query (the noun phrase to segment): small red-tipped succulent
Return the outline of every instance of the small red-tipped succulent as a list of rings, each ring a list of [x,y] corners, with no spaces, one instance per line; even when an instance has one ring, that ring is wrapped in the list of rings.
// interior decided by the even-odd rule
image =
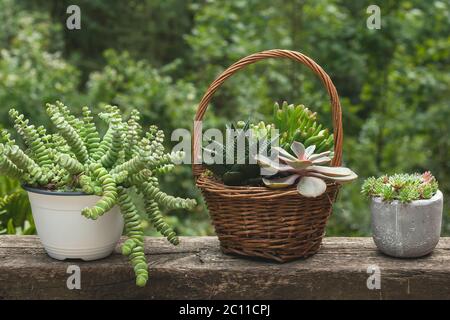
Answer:
[[[435,180],[435,179],[431,172],[429,171],[427,171],[422,174],[422,182],[425,184],[431,183],[431,182]]]

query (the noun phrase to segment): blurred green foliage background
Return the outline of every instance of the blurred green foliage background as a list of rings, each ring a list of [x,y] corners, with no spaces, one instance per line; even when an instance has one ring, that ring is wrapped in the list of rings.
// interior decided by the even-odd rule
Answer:
[[[345,138],[344,163],[360,175],[358,182],[343,187],[327,230],[327,235],[370,235],[368,202],[360,194],[360,186],[365,177],[387,173],[431,170],[440,182],[440,187],[448,199],[450,192],[450,6],[449,1],[391,0],[376,1],[381,10],[382,26],[381,30],[369,30],[366,25],[367,7],[375,1],[315,0],[163,0],[123,1],[97,0],[0,0],[0,126],[10,127],[7,117],[8,108],[14,107],[23,112],[35,123],[48,125],[43,105],[58,99],[73,107],[85,105],[97,108],[103,104],[116,104],[127,112],[134,108],[141,110],[145,124],[158,124],[169,136],[174,128],[191,128],[196,105],[209,84],[226,67],[243,56],[266,49],[281,48],[301,51],[314,59],[329,73],[339,92],[343,109]],[[290,60],[260,62],[230,79],[216,95],[206,117],[207,126],[221,126],[230,119],[262,119],[269,114],[274,101],[302,103],[319,113],[322,120],[330,126],[330,106],[323,86],[308,69]],[[181,235],[199,235],[214,234],[205,207],[202,202],[193,213],[168,212],[168,219]],[[26,208],[26,197],[21,196],[20,208],[3,208],[0,200],[0,233],[33,233],[34,227]],[[164,181],[165,188],[176,195],[201,197],[194,186],[189,166],[182,166]],[[67,7],[76,3],[81,9],[81,30],[66,29]],[[18,192],[17,183],[1,178],[0,191],[2,197]],[[444,234],[450,235],[449,205],[445,210]]]

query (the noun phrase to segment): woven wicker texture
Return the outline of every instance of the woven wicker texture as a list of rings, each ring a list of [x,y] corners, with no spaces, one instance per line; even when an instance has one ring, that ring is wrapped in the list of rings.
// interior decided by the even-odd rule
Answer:
[[[298,52],[286,50],[274,49],[250,55],[238,61],[229,67],[209,86],[198,107],[194,124],[193,155],[193,171],[197,185],[201,190],[207,204],[212,221],[221,244],[222,252],[249,256],[260,257],[282,262],[312,255],[319,250],[327,221],[331,213],[333,203],[336,197],[339,185],[332,183],[328,183],[326,192],[321,196],[314,198],[307,198],[299,195],[295,187],[274,190],[263,187],[236,187],[226,186],[211,176],[203,174],[205,170],[201,163],[201,122],[213,95],[226,80],[239,70],[248,65],[267,58],[288,58],[306,65],[321,79],[330,97],[332,112],[334,139],[334,156],[331,165],[336,166],[341,165],[343,136],[341,107],[336,89],[330,78],[322,68],[310,58]]]

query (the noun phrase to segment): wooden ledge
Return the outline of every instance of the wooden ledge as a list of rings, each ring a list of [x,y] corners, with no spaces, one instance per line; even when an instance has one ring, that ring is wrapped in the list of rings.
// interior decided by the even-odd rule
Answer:
[[[320,252],[309,259],[282,264],[258,260],[244,259],[222,254],[216,237],[182,237],[180,246],[174,247],[161,238],[146,238],[146,254],[149,262],[150,280],[145,288],[135,287],[133,272],[126,257],[122,256],[117,249],[113,255],[105,259],[93,262],[71,261],[58,262],[46,256],[37,236],[0,236],[0,299],[450,299],[450,238],[441,238],[439,245],[431,255],[418,259],[397,259],[386,257],[377,251],[371,238],[325,238]],[[81,270],[81,289],[68,290],[66,283],[68,276],[67,268],[71,265],[78,265]],[[367,282],[371,274],[367,271],[371,265],[379,268],[381,289],[368,289]]]

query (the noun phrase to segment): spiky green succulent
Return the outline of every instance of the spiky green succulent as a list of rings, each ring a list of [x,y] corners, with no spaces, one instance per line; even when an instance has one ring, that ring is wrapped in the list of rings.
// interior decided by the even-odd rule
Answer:
[[[398,200],[403,203],[408,203],[412,201],[432,198],[436,193],[438,189],[438,183],[434,176],[428,171],[422,174],[417,173],[413,174],[395,174],[391,176],[385,175],[377,178],[373,177],[367,178],[364,183],[361,190],[363,194],[369,197],[379,197],[388,202],[394,200]]]
[[[225,143],[221,143],[216,140],[209,141],[209,145],[203,148],[205,153],[212,159],[219,160],[207,165],[207,168],[222,180],[224,184],[233,186],[250,185],[256,185],[261,183],[260,169],[254,158],[257,152],[265,154],[270,152],[270,147],[273,143],[273,141],[278,139],[278,136],[273,133],[274,125],[261,122],[255,125],[248,122],[239,121],[235,124],[227,125],[227,138]]]
[[[154,226],[159,231],[173,244],[178,244],[179,240],[173,230],[164,220],[160,207],[171,209],[192,209],[196,204],[196,200],[173,197],[160,190],[157,176],[170,172],[180,154],[167,154],[164,149],[164,133],[155,126],[151,126],[146,133],[139,124],[139,111],[133,110],[129,119],[124,120],[119,109],[114,106],[105,106],[104,111],[98,115],[109,127],[102,138],[97,130],[91,110],[87,107],[82,107],[82,117],[78,118],[73,115],[67,106],[60,102],[54,104],[47,104],[47,112],[57,132],[50,135],[45,128],[32,125],[22,114],[13,109],[9,113],[16,129],[25,144],[26,150],[22,150],[5,130],[0,130],[0,174],[20,180],[22,184],[49,190],[66,191],[82,191],[100,196],[99,201],[92,207],[83,209],[81,214],[90,219],[96,219],[109,211],[115,206],[119,205],[125,221],[125,232],[129,239],[123,245],[122,250],[129,258],[135,270],[137,286],[144,286],[148,279],[148,270],[144,250],[142,220],[130,195],[132,190],[144,199],[147,217]]]
[[[316,152],[319,153],[333,150],[334,143],[333,138],[333,134],[330,134],[328,128],[324,128],[323,124],[319,123],[317,120],[317,114],[308,109],[303,105],[297,105],[289,104],[285,101],[281,106],[277,103],[274,104],[273,113],[273,122],[280,135],[280,147],[288,151],[294,141],[300,142],[306,147],[314,145],[316,146]]]

